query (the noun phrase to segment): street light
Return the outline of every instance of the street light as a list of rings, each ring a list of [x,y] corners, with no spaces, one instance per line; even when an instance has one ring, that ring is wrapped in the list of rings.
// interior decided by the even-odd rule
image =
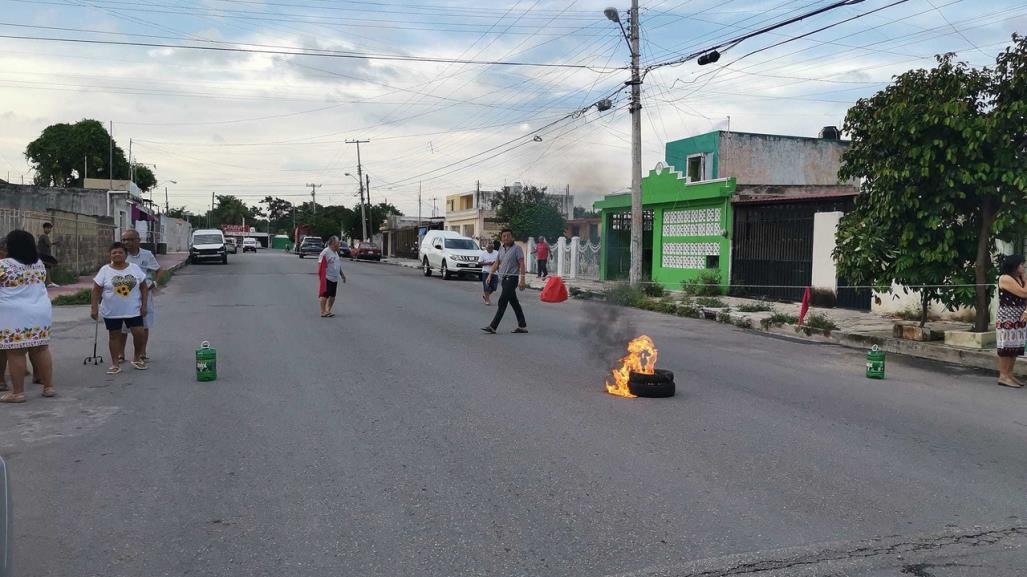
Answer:
[[[604,10],[604,14],[609,20],[618,24],[629,46],[631,54],[631,80],[626,83],[631,87],[630,109],[632,126],[631,138],[632,168],[630,236],[630,258],[629,281],[632,286],[638,286],[642,279],[643,231],[641,180],[641,98],[640,89],[642,81],[639,68],[640,55],[639,40],[639,15],[638,0],[632,0],[630,11],[630,34],[624,27],[617,9],[611,7]]]

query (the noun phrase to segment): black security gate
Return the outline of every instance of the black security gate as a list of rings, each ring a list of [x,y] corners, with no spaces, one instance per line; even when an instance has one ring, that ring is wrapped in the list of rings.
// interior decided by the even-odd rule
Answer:
[[[852,199],[837,199],[791,202],[738,203],[734,205],[734,227],[732,243],[731,294],[736,296],[755,297],[787,301],[798,301],[802,299],[805,287],[810,286],[812,273],[814,214],[820,212],[845,211],[851,208]],[[838,306],[866,310],[870,308],[870,294],[848,290],[843,296],[839,290]]]

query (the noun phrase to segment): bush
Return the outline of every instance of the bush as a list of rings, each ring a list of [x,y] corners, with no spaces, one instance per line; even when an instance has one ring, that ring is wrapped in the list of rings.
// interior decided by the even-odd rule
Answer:
[[[747,313],[762,312],[770,312],[774,311],[773,307],[764,301],[757,301],[755,302],[743,304],[737,307],[738,311]]]
[[[833,331],[839,328],[829,317],[821,313],[811,313],[806,318],[802,327],[797,327],[797,330],[802,330],[808,335],[814,330],[821,331],[828,334]]]
[[[642,285],[642,290],[644,294],[651,297],[661,298],[666,295],[666,290],[662,285],[658,283],[654,283],[650,282]]]
[[[605,297],[607,302],[623,306],[639,307],[647,300],[643,292],[639,289],[626,284],[618,284],[606,290]]]
[[[661,313],[670,314],[675,314],[677,307],[675,303],[671,301],[667,301],[658,301],[655,305],[654,310]]]
[[[700,317],[701,312],[694,302],[689,298],[685,297],[677,307],[676,312],[677,316],[696,318]]]
[[[91,294],[91,289],[85,288],[74,293],[59,295],[52,300],[52,304],[56,306],[67,305],[81,305],[90,304]]]
[[[772,326],[778,327],[787,324],[794,324],[798,321],[798,317],[795,315],[785,313],[775,312],[771,317],[760,320],[761,326],[766,329]]]
[[[728,308],[728,305],[724,301],[719,298],[713,297],[700,297],[695,300],[696,304],[702,307],[713,308]]]
[[[733,320],[728,311],[717,312],[716,320],[721,323],[729,324],[733,324]]]
[[[61,285],[72,285],[78,282],[79,277],[73,273],[65,269],[59,268],[55,268],[50,270],[50,282],[51,282]]]
[[[687,295],[700,296],[717,296],[722,294],[720,277],[719,273],[714,272],[705,271],[699,274],[697,278],[686,280],[682,282],[682,289]]]

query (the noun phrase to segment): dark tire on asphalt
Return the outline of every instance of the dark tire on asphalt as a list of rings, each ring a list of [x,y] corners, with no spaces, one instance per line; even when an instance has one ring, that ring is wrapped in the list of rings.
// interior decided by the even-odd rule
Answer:
[[[228,260],[227,255],[226,255],[222,257],[222,259],[221,264],[226,265],[228,264]]]
[[[630,373],[628,381],[640,384],[651,384],[673,382],[674,380],[674,375],[672,371],[664,369],[655,369],[653,374],[648,374],[633,372]]]
[[[298,255],[300,259],[303,259],[304,257],[304,255],[302,254],[300,254]]]
[[[668,370],[656,369],[655,374],[651,375],[632,372],[629,377],[628,387],[630,392],[638,397],[655,398],[664,398],[674,396],[676,392],[673,372]]]
[[[445,259],[443,259],[440,270],[440,274],[443,280],[450,280],[450,275],[448,271],[448,267]]]
[[[425,277],[431,277],[432,271],[430,265],[426,256],[423,261],[422,267],[423,269],[423,273]]]

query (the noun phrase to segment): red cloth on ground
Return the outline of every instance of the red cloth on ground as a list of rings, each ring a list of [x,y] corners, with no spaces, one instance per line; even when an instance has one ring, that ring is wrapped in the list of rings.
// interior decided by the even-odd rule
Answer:
[[[568,291],[560,276],[549,276],[544,287],[540,294],[540,299],[542,302],[555,303],[566,301],[568,298]]]
[[[805,290],[800,310],[798,322],[799,325],[803,325],[804,321],[809,309],[811,294],[811,289],[807,287]]]

